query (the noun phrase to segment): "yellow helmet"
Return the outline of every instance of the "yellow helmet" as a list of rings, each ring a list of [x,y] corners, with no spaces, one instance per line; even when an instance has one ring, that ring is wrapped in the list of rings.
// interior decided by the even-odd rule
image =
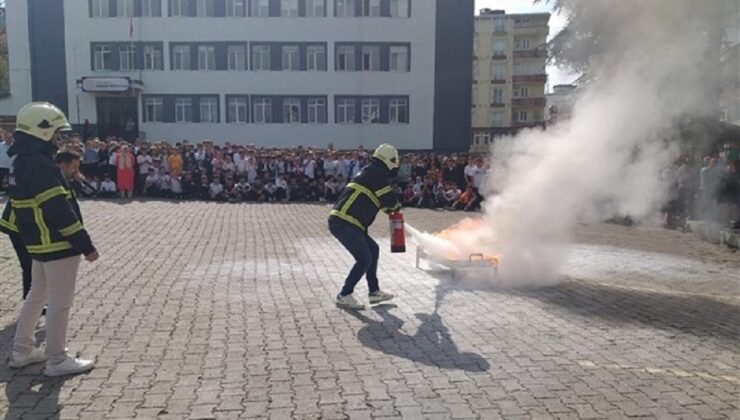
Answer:
[[[392,170],[399,167],[399,154],[396,148],[389,144],[383,144],[374,150],[373,157],[378,159],[385,163],[389,170]]]
[[[59,108],[52,104],[47,102],[33,102],[26,105],[18,112],[16,120],[16,131],[25,133],[45,141],[51,140],[57,130],[68,131],[72,129],[65,115]]]

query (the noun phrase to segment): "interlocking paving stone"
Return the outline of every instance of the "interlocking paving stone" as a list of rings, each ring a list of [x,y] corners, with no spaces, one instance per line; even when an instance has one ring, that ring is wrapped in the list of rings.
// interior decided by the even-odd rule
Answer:
[[[20,303],[20,274],[9,240],[0,240],[0,418],[152,418],[171,419],[290,418],[357,419],[536,418],[589,419],[634,417],[711,419],[740,417],[737,397],[740,390],[740,305],[730,279],[704,271],[693,282],[672,280],[672,271],[641,273],[622,268],[602,277],[568,277],[558,285],[528,290],[499,290],[453,281],[447,273],[416,270],[412,245],[406,254],[389,253],[388,226],[382,214],[371,231],[381,245],[380,286],[399,295],[395,302],[359,313],[337,309],[332,303],[352,259],[328,233],[326,223],[327,205],[237,205],[151,201],[112,202],[83,201],[86,224],[103,258],[95,264],[82,264],[69,329],[69,350],[95,359],[97,368],[88,374],[58,379],[43,379],[40,365],[13,371],[6,366]],[[654,229],[599,225],[579,227],[576,238],[587,246],[608,246],[673,256],[677,262],[705,260],[710,265],[740,268],[740,259],[723,248],[711,246],[686,235]],[[468,215],[435,211],[407,210],[407,222],[432,231],[449,225]],[[358,297],[366,300],[366,285],[357,287]]]

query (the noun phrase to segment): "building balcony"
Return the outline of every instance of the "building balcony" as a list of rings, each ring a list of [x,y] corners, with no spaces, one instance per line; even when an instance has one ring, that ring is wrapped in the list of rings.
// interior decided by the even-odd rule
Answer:
[[[547,83],[547,74],[535,74],[533,75],[513,75],[513,83]]]
[[[506,103],[502,102],[498,103],[494,102],[495,103],[490,103],[490,107],[495,108],[502,108],[506,107]]]
[[[538,49],[526,50],[516,50],[512,53],[514,58],[547,58],[547,50],[544,48],[536,48]]]
[[[492,57],[493,60],[505,60],[507,59],[507,55],[506,54],[494,53]]]
[[[491,84],[506,84],[507,82],[507,80],[505,79],[493,79],[492,81],[491,79]]]
[[[512,99],[512,106],[520,108],[544,108],[546,105],[546,98],[542,97],[536,98],[516,98]]]
[[[538,122],[528,121],[513,121],[512,123],[512,127],[515,128],[529,128],[544,127],[546,122],[542,121]]]

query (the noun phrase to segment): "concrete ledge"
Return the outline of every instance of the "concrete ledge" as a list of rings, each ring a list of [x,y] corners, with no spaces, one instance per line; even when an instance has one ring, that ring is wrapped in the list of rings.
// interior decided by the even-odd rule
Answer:
[[[687,224],[688,230],[696,235],[701,239],[708,242],[716,244],[722,244],[734,248],[740,248],[740,231],[722,227],[718,224],[713,222],[699,221],[689,221]]]

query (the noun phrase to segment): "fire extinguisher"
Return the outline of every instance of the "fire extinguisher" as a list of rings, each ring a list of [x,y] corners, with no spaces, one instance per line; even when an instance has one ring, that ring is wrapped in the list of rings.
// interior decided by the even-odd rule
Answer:
[[[405,241],[404,218],[402,212],[394,212],[389,214],[390,229],[391,237],[391,253],[405,253],[406,251]]]

